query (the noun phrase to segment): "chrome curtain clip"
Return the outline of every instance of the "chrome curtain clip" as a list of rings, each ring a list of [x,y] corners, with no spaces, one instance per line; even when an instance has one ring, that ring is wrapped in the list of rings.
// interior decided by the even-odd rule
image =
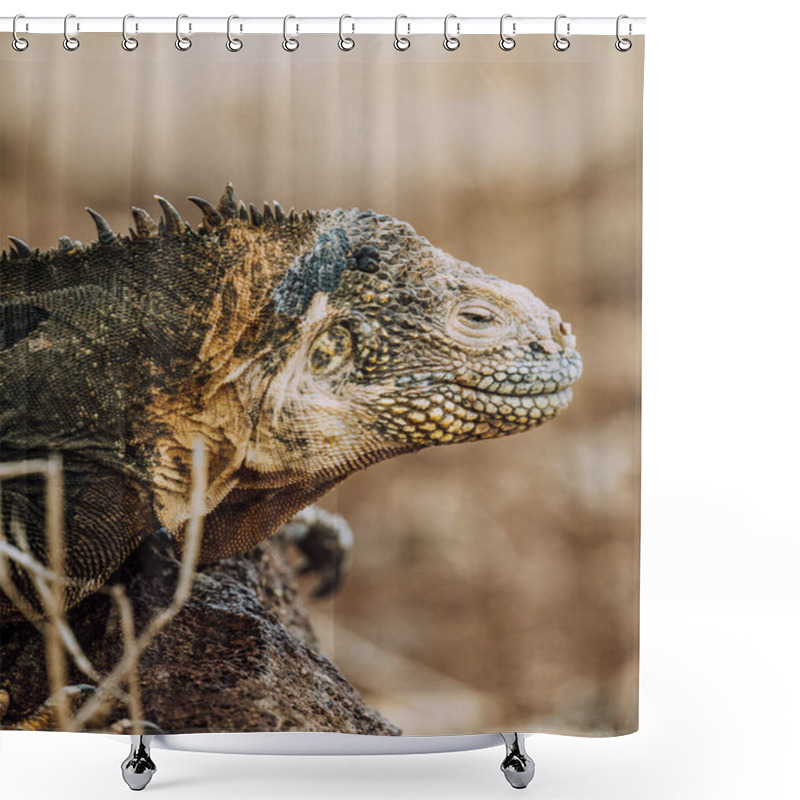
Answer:
[[[457,20],[457,15],[453,14],[448,14],[444,20],[444,38],[443,45],[445,49],[452,52],[458,49],[460,45],[460,40],[457,38],[460,31],[460,23],[456,21],[456,36],[450,36],[448,29],[449,22],[452,18]]]
[[[629,51],[632,47],[632,41],[627,38],[621,38],[620,31],[622,19],[629,19],[628,15],[621,15],[617,17],[616,24],[616,39],[615,46],[618,51],[623,52]],[[628,35],[631,35],[632,31],[632,26],[629,22],[628,27]]]
[[[406,15],[402,14],[395,17],[394,32],[394,46],[397,51],[406,51],[411,45],[410,39],[406,37],[401,37],[399,34],[399,21],[402,19],[407,19]],[[410,23],[407,23],[408,33],[410,36]]]
[[[553,45],[559,53],[563,53],[565,50],[569,50],[569,45],[570,43],[566,36],[561,36],[558,31],[558,20],[567,18],[567,14],[559,14],[553,24],[553,35],[556,37],[553,40]],[[567,36],[569,36],[569,21],[567,24]]]
[[[294,20],[297,18],[291,14],[284,17],[283,28],[283,37],[282,48],[288,52],[293,52],[299,48],[299,39],[288,36],[288,24],[289,20]],[[299,32],[299,25],[296,24],[296,31]]]
[[[18,14],[14,16],[12,24],[12,46],[15,51],[21,52],[27,49],[29,45],[28,40],[19,36],[17,32],[17,23],[19,19],[25,19],[25,15]]]
[[[128,35],[127,30],[127,20],[136,18],[131,14],[127,14],[123,17],[122,26],[122,40],[121,45],[123,49],[129,52],[136,50],[139,43],[137,39]]]
[[[560,14],[555,17],[554,26],[554,41],[553,45],[556,50],[560,52],[564,52],[570,47],[570,43],[569,39],[559,34],[559,20],[568,18],[565,14]],[[570,23],[567,21],[566,30],[566,36],[570,36]]]
[[[191,48],[192,44],[191,39],[181,33],[180,26],[181,20],[188,18],[188,14],[179,14],[176,19],[176,38],[175,45],[178,50],[185,51]],[[189,32],[191,32],[191,24],[189,24]]]
[[[77,50],[80,45],[78,38],[69,34],[68,27],[69,20],[77,18],[75,14],[67,14],[64,19],[64,36],[63,47],[70,52]],[[76,22],[76,31],[79,31],[79,24]]]
[[[500,36],[499,47],[505,51],[510,51],[516,46],[516,42],[513,37],[505,34],[504,27],[506,19],[511,19],[513,15],[511,14],[504,14],[500,19]],[[512,33],[516,34],[516,25],[512,21]]]
[[[231,29],[231,24],[234,19],[239,19],[239,15],[229,15],[227,22],[227,36],[226,47],[231,52],[237,52],[243,48],[243,41],[240,39],[232,36]],[[240,24],[240,33],[242,29]]]
[[[348,19],[352,20],[352,16],[348,14],[342,14],[339,19],[339,40],[338,45],[341,50],[346,51],[352,50],[355,46],[355,42],[353,38],[344,36],[343,29],[344,20]],[[355,31],[355,23],[351,23],[352,29],[351,33]]]

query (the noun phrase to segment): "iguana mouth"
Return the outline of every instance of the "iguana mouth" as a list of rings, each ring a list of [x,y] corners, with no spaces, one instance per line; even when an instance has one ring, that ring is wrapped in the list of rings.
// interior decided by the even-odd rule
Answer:
[[[570,404],[573,395],[571,385],[566,385],[553,391],[536,391],[525,394],[504,394],[485,392],[458,385],[460,392],[459,400],[463,408],[477,415],[477,419],[505,432],[519,431],[519,426],[528,427],[538,425],[555,416],[562,411]]]
[[[469,375],[469,381],[459,374],[453,382],[467,397],[476,394],[495,397],[501,401],[512,397],[532,397],[557,394],[573,385],[582,374],[582,362],[577,352],[574,351],[543,367],[526,364],[519,367],[512,366],[481,375]]]
[[[560,410],[568,405],[572,398],[572,391],[571,384],[558,388],[554,391],[535,391],[524,394],[510,394],[490,393],[479,391],[457,384],[461,392],[461,399],[465,407],[490,415],[497,415],[505,417],[514,415],[514,409],[532,410],[537,409],[543,411],[549,407]]]
[[[568,406],[572,398],[571,384],[552,392],[540,391],[524,395],[489,393],[454,382],[444,382],[430,387],[430,391],[412,398],[388,398],[380,403],[387,406],[381,418],[386,430],[394,439],[431,445],[453,443],[492,438],[526,430],[539,425],[554,417]]]

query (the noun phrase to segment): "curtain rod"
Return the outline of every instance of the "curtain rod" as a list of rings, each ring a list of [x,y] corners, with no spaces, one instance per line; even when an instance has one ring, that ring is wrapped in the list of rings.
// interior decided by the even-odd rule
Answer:
[[[400,35],[431,34],[443,35],[444,17],[401,17],[396,21],[394,17],[360,17],[347,15],[341,24],[341,30],[346,34],[394,34],[397,23]],[[617,31],[617,18],[559,16],[558,26],[561,35],[614,35]],[[451,15],[447,29],[452,35],[500,34],[500,17],[460,17]],[[85,17],[70,15],[68,25],[70,35],[90,33],[122,33],[123,17]],[[506,15],[503,28],[507,35],[554,34],[555,17],[515,17]],[[285,17],[251,17],[241,16],[232,21],[231,30],[237,34],[283,34]],[[314,17],[296,16],[288,21],[288,31],[293,34],[334,34],[340,33],[340,17]],[[20,16],[17,21],[17,34],[65,34],[65,17],[50,17]],[[176,33],[176,17],[129,17],[126,24],[127,35],[150,33]],[[201,17],[182,15],[180,25],[182,34],[212,33],[225,34],[228,29],[228,17]],[[624,36],[644,35],[645,17],[626,17],[621,22],[620,34]],[[13,17],[0,17],[0,32],[12,32]]]

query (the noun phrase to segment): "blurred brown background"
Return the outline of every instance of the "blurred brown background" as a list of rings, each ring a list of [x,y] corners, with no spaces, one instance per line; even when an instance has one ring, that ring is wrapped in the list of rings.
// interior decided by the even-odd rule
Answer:
[[[347,516],[357,536],[354,569],[339,597],[316,605],[316,625],[325,649],[376,707],[411,735],[517,730],[603,735],[630,732],[637,723],[641,92],[643,47],[621,55],[610,37],[574,37],[569,52],[555,53],[550,37],[527,37],[510,53],[500,52],[496,37],[465,37],[458,52],[445,53],[439,37],[416,37],[409,52],[397,53],[388,37],[358,37],[354,52],[340,53],[334,36],[304,36],[296,54],[283,53],[278,36],[248,37],[240,54],[227,53],[223,37],[197,37],[190,52],[177,53],[171,35],[143,37],[137,52],[125,53],[116,35],[87,35],[76,53],[65,53],[59,36],[37,37],[25,53],[13,52],[7,35],[0,38],[0,236],[15,235],[40,248],[54,246],[60,234],[90,242],[96,232],[83,206],[97,208],[120,232],[129,228],[131,204],[155,211],[154,192],[165,196],[192,221],[200,215],[184,198],[192,193],[215,200],[230,179],[245,201],[279,200],[287,208],[371,207],[410,222],[436,245],[505,279],[525,284],[572,324],[585,365],[571,408],[543,428],[507,439],[434,449],[381,464],[348,480],[323,503]]]

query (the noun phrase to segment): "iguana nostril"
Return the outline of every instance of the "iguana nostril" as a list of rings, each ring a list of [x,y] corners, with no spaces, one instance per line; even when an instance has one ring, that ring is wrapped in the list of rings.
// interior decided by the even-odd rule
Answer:
[[[574,337],[572,333],[570,324],[561,320],[557,315],[551,322],[551,333],[554,341],[561,347],[575,347],[575,342]]]

